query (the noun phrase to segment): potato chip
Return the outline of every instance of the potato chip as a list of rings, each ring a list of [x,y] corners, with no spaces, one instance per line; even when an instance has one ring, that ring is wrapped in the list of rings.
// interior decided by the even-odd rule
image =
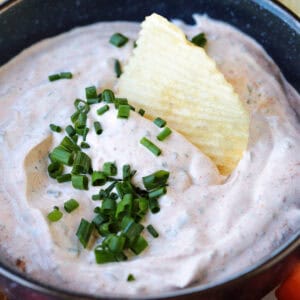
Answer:
[[[215,162],[222,174],[226,175],[231,173],[241,158],[243,153],[247,146],[249,131],[249,115],[232,87],[225,79],[222,73],[218,70],[214,61],[208,56],[203,48],[196,46],[187,40],[184,33],[177,27],[164,18],[156,14],[151,14],[142,24],[142,29],[132,56],[124,68],[124,72],[116,86],[118,96],[128,98],[131,104],[146,110],[146,116],[150,118],[161,117],[168,121],[168,126],[173,128],[182,134]]]

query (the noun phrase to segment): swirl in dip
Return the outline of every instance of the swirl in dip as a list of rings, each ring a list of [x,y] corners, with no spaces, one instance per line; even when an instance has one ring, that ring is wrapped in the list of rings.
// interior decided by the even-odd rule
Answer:
[[[300,129],[295,110],[299,109],[300,97],[285,80],[276,66],[260,46],[251,39],[229,25],[196,15],[196,25],[192,26],[177,22],[189,38],[204,30],[208,40],[207,51],[250,111],[251,117],[250,138],[248,148],[234,172],[227,178],[221,176],[212,161],[175,130],[168,139],[159,144],[163,154],[157,158],[138,143],[142,136],[155,137],[161,130],[150,121],[132,111],[129,120],[117,119],[115,110],[111,109],[100,118],[104,133],[98,137],[92,130],[87,137],[87,141],[92,147],[85,152],[91,157],[95,169],[100,169],[105,161],[115,161],[118,166],[129,164],[138,171],[134,179],[135,185],[141,185],[141,178],[159,169],[167,169],[170,173],[168,192],[160,200],[161,211],[157,214],[149,214],[144,222],[153,225],[160,235],[156,240],[145,231],[149,246],[143,253],[124,262],[96,265],[93,251],[81,246],[75,234],[82,217],[89,220],[93,218],[93,210],[98,204],[90,199],[98,188],[92,187],[87,191],[74,190],[69,183],[58,184],[47,175],[48,153],[62,140],[62,135],[49,131],[49,124],[54,123],[66,128],[73,110],[74,98],[84,98],[84,88],[93,85],[100,91],[105,88],[113,89],[117,79],[114,72],[114,60],[118,59],[124,65],[130,56],[139,28],[139,24],[124,22],[100,23],[77,29],[39,43],[24,51],[0,69],[0,98],[1,102],[0,121],[1,160],[0,207],[0,251],[1,259],[19,267],[35,279],[66,289],[94,294],[147,294],[182,288],[195,283],[205,283],[215,281],[240,271],[268,255],[299,229],[300,223]],[[55,205],[62,207],[64,202],[72,197],[79,201],[80,207],[71,214],[65,214],[59,222],[51,223],[46,217]],[[131,39],[123,48],[113,47],[108,41],[114,32],[121,32]],[[49,82],[46,76],[66,70],[73,72],[73,79]],[[93,105],[89,114],[88,128],[99,118],[96,112],[100,105]],[[136,280],[130,283],[126,280],[129,273],[134,274]]]

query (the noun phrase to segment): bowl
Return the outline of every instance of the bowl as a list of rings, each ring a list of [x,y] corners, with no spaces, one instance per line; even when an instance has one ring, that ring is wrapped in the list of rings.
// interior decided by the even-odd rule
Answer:
[[[262,45],[280,68],[287,79],[299,93],[300,91],[300,27],[298,18],[276,3],[266,0],[209,0],[167,0],[163,1],[155,0],[136,1],[132,0],[96,1],[90,0],[66,0],[62,1],[54,0],[45,0],[41,2],[37,0],[15,1],[6,1],[0,8],[0,66],[24,49],[36,42],[48,37],[54,36],[75,27],[85,25],[99,21],[125,20],[132,21],[142,21],[145,16],[155,12],[170,18],[178,18],[192,24],[192,13],[206,14],[213,18],[221,20],[233,25],[254,38]],[[187,288],[157,295],[141,297],[137,296],[132,299],[208,299],[259,299],[276,286],[287,276],[295,261],[300,258],[300,229],[274,252],[254,265],[224,280],[199,286],[195,285]],[[38,282],[8,267],[0,257],[0,287],[9,299],[108,299],[110,295],[100,296],[92,296],[74,293],[58,289],[57,287]]]

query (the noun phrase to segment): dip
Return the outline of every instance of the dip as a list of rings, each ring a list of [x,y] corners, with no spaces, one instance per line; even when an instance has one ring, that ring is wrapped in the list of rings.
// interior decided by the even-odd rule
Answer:
[[[145,232],[149,247],[139,255],[122,262],[96,265],[93,251],[81,246],[75,234],[82,217],[90,220],[93,216],[93,210],[99,203],[91,200],[91,195],[100,189],[92,187],[87,191],[74,190],[69,183],[59,184],[47,175],[48,154],[64,135],[49,131],[49,124],[54,123],[65,128],[74,109],[73,103],[76,98],[84,98],[84,88],[93,85],[100,91],[105,88],[113,88],[117,80],[114,71],[114,60],[118,59],[124,65],[128,59],[139,30],[139,24],[124,22],[100,23],[77,29],[39,43],[24,51],[0,69],[0,132],[1,150],[0,171],[1,175],[0,192],[0,250],[1,260],[5,261],[38,280],[65,289],[99,295],[107,294],[138,295],[162,292],[186,287],[192,284],[212,282],[241,271],[269,254],[300,228],[300,128],[295,111],[299,107],[300,97],[285,80],[276,66],[260,46],[248,37],[228,25],[200,16],[195,16],[196,25],[190,26],[177,21],[189,38],[204,30],[208,40],[207,50],[227,79],[233,86],[251,113],[251,125],[249,146],[236,169],[227,179],[220,175],[214,164],[184,137],[174,131],[170,137],[160,144],[163,154],[157,158],[138,143],[142,136],[155,137],[161,130],[150,121],[132,111],[129,120],[117,119],[115,110],[111,109],[100,117],[96,114],[97,105],[92,106],[88,121],[91,125],[96,120],[101,120],[104,134],[97,136],[92,130],[87,137],[87,142],[93,146],[85,151],[92,159],[94,168],[99,170],[105,161],[115,161],[118,166],[129,164],[138,171],[134,178],[135,184],[140,185],[142,177],[160,169],[167,169],[170,173],[168,192],[160,200],[160,213],[147,215],[145,224],[152,224],[160,234],[158,239]],[[71,214],[65,214],[60,221],[51,224],[46,216],[55,205],[62,207],[64,202],[71,198],[77,199],[81,206]],[[131,39],[122,49],[112,46],[108,41],[114,32],[120,32]],[[48,82],[48,75],[68,70],[73,73],[73,79]],[[127,274],[133,274],[136,280],[127,283]]]

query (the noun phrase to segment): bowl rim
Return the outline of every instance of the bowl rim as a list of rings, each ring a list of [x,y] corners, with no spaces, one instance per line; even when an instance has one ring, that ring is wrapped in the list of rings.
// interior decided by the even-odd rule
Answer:
[[[157,294],[152,294],[143,296],[137,295],[109,295],[97,296],[85,293],[74,292],[53,286],[39,281],[30,277],[23,273],[19,272],[8,266],[7,266],[0,261],[0,275],[25,287],[33,290],[33,292],[40,292],[49,296],[57,296],[64,299],[136,299],[140,299],[142,300],[168,298],[193,294],[206,291],[205,292],[231,284],[237,283],[244,280],[260,274],[275,265],[297,249],[300,250],[300,229],[287,239],[283,244],[268,255],[264,257],[257,262],[255,264],[245,268],[241,271],[216,281],[210,283],[183,288]],[[294,30],[300,32],[300,17],[278,0],[251,0],[289,25]],[[5,0],[0,6],[0,18],[2,13],[16,5],[24,0]]]

